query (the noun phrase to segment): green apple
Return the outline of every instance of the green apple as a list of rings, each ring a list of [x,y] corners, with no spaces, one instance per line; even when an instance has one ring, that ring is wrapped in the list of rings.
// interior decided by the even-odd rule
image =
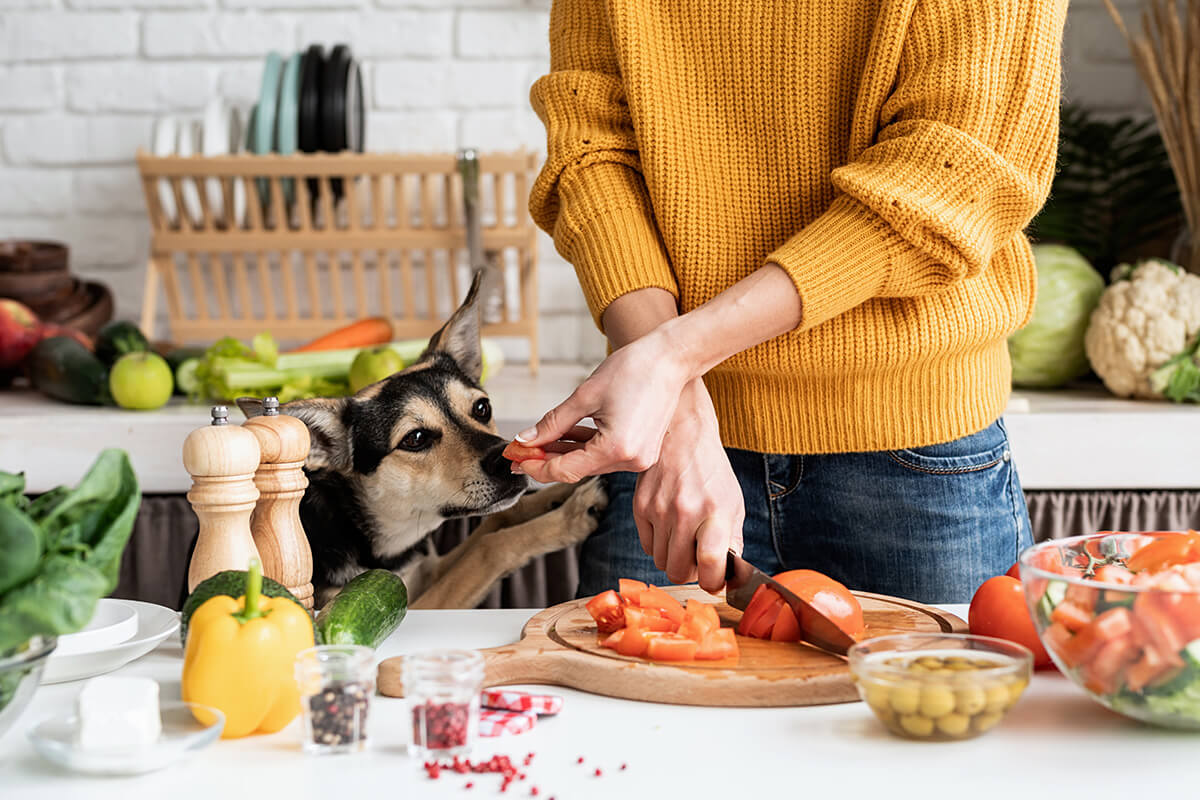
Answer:
[[[404,368],[405,364],[400,355],[390,347],[385,345],[372,348],[365,348],[356,355],[349,371],[349,384],[352,392],[356,393],[363,388],[387,377]]]
[[[123,408],[141,410],[157,409],[167,403],[173,392],[173,377],[170,367],[162,357],[152,352],[133,352],[120,357],[114,364],[109,375],[109,388],[115,402]]]

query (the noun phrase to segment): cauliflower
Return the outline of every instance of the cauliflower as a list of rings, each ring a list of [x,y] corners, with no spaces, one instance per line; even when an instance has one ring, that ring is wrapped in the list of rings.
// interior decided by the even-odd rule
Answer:
[[[1200,400],[1200,369],[1194,359],[1200,335],[1200,277],[1186,273],[1178,266],[1162,260],[1152,259],[1140,262],[1134,267],[1124,264],[1114,268],[1111,284],[1105,291],[1092,315],[1085,338],[1085,348],[1092,367],[1112,393],[1124,397],[1162,398]]]

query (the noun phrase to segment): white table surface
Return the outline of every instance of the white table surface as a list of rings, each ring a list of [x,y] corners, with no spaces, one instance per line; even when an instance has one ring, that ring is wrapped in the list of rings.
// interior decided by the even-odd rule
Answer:
[[[1200,451],[1200,407],[1116,399],[1097,386],[1057,391],[1015,391],[1005,416],[1022,484],[1026,489],[1200,489],[1200,471],[1193,455]],[[180,452],[187,433],[209,421],[208,407],[174,402],[157,411],[139,412],[56,403],[29,390],[0,391],[0,469],[26,471],[29,492],[43,492],[58,485],[76,483],[103,447],[121,447],[129,452],[144,493],[185,493],[191,480],[182,466]],[[586,366],[548,365],[533,377],[523,365],[508,365],[488,385],[500,433],[508,438],[528,426],[567,396],[591,371]],[[240,412],[231,410],[231,418],[240,420]]]
[[[909,742],[889,735],[861,703],[806,708],[730,709],[677,706],[617,700],[566,689],[542,689],[565,696],[565,710],[524,735],[482,740],[479,755],[504,754],[518,760],[535,751],[526,782],[513,783],[506,797],[530,797],[529,785],[538,785],[540,798],[735,798],[771,795],[795,798],[1003,798],[1187,798],[1197,796],[1200,773],[1200,735],[1146,727],[1102,709],[1061,676],[1038,673],[1018,705],[996,729],[975,740],[946,743]],[[428,781],[416,760],[406,756],[405,700],[375,697],[370,710],[373,750],[357,756],[309,757],[299,751],[298,722],[278,734],[220,742],[161,772],[130,778],[87,778],[65,773],[39,759],[26,740],[26,730],[42,718],[69,710],[80,683],[41,686],[23,717],[0,741],[0,795],[4,800],[211,799],[405,800],[409,798],[500,797],[498,776],[444,774],[438,781]],[[436,647],[489,647],[514,641],[531,610],[498,611],[413,611],[379,651],[379,658]],[[182,652],[173,637],[151,654],[117,673],[150,676],[161,682],[163,699],[177,698]],[[947,608],[965,617],[965,607]]]

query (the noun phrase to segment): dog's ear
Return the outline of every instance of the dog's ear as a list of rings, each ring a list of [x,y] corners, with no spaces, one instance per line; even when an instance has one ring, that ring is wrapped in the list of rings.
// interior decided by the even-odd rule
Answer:
[[[310,430],[311,446],[305,465],[309,469],[330,469],[338,471],[348,470],[352,461],[352,445],[344,420],[344,412],[349,401],[347,398],[316,398],[285,403],[280,409],[281,413],[297,417],[305,423]]]
[[[263,411],[263,403],[261,399],[252,397],[241,397],[236,400],[237,405],[247,419],[262,415]]]
[[[422,361],[437,352],[448,354],[471,379],[478,382],[482,374],[482,347],[480,339],[480,323],[477,302],[483,271],[478,269],[475,274],[470,288],[463,302],[442,328],[432,337],[426,350],[422,356]]]

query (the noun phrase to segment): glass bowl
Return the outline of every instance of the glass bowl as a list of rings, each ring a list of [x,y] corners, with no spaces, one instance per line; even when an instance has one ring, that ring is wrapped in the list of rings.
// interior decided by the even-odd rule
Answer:
[[[1018,644],[988,637],[963,634],[904,634],[873,638],[852,646],[848,653],[850,668],[861,698],[891,732],[906,738],[929,741],[961,740],[975,737],[993,728],[1017,702],[1029,682],[1032,665],[1032,652]]]
[[[219,738],[224,726],[224,713],[214,708],[183,702],[169,702],[160,705],[162,732],[158,741],[148,747],[128,752],[95,752],[80,750],[76,740],[80,720],[74,712],[41,721],[29,731],[28,736],[35,750],[48,761],[69,770],[91,775],[137,775],[159,770],[179,761],[193,751],[206,747]],[[201,709],[214,720],[209,724],[199,722],[192,710],[197,708]]]
[[[0,655],[0,736],[7,732],[21,715],[30,701],[40,681],[47,659],[56,647],[56,638],[37,636],[21,647]]]
[[[1161,726],[1200,730],[1200,562],[1131,574],[1125,567],[1130,557],[1143,546],[1165,538],[1185,543],[1187,534],[1171,532],[1137,533],[1104,533],[1046,541],[1021,553],[1020,574],[1026,601],[1042,643],[1059,669],[1099,703],[1125,716]]]

